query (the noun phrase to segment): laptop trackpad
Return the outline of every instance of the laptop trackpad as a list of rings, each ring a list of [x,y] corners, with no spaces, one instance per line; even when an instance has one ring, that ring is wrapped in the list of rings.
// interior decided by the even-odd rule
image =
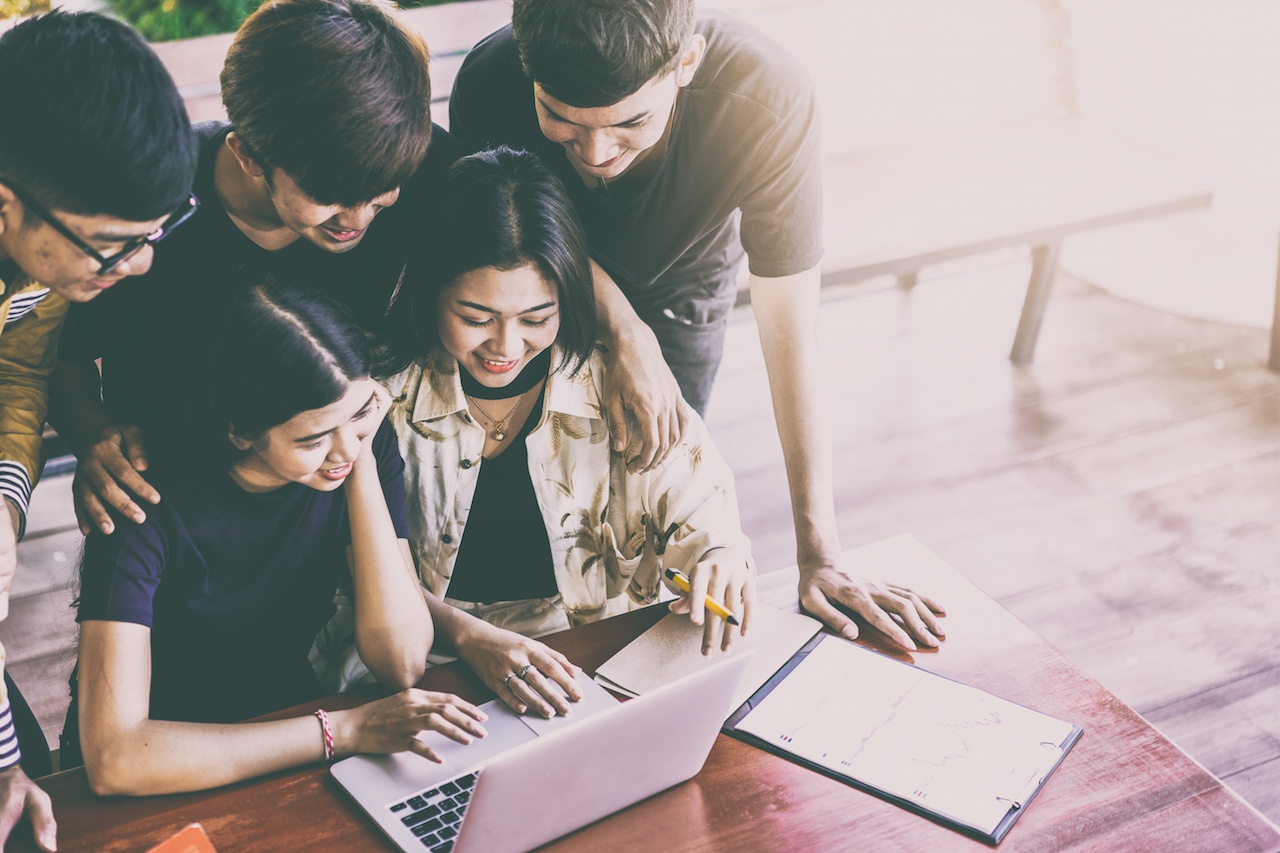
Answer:
[[[449,779],[533,739],[537,736],[523,720],[498,699],[477,706],[489,717],[483,724],[487,734],[485,738],[475,738],[471,744],[465,745],[449,739],[437,732],[426,731],[419,734],[419,740],[430,746],[444,761],[444,765],[436,765],[438,772],[422,780],[424,785]],[[423,764],[432,764],[424,760]]]

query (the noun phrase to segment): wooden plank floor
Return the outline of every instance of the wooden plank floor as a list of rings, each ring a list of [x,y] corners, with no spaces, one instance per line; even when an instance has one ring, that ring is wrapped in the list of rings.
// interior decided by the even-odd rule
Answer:
[[[819,330],[836,445],[837,509],[845,548],[904,532],[914,534],[1053,642],[1272,819],[1280,821],[1280,401],[1280,378],[1264,369],[1267,333],[1171,316],[1123,302],[1064,274],[1050,305],[1035,365],[1019,370],[1006,361],[1028,269],[1025,260],[1006,256],[923,282],[910,292],[871,286],[828,292]],[[14,672],[54,741],[61,726],[75,638],[69,588],[80,546],[69,509],[69,479],[56,477],[39,486],[10,617],[0,628]],[[743,517],[763,572],[795,562],[791,515],[754,324],[745,311],[731,326],[726,358],[709,418],[713,433],[737,474]]]

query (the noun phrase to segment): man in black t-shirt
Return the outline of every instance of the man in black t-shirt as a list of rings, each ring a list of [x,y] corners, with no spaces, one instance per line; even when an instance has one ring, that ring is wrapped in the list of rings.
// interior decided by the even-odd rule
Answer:
[[[385,5],[364,0],[275,0],[256,11],[237,32],[221,74],[222,96],[231,122],[199,125],[200,152],[195,191],[202,204],[196,216],[157,253],[150,273],[119,285],[94,303],[70,313],[51,388],[51,420],[79,458],[75,486],[77,517],[86,534],[92,523],[109,533],[113,526],[104,503],[137,522],[145,517],[142,507],[161,498],[142,475],[151,459],[186,451],[190,420],[202,411],[206,369],[204,363],[220,313],[250,273],[273,272],[329,290],[351,309],[360,323],[372,331],[381,322],[396,290],[423,206],[455,156],[451,139],[431,124],[427,49],[420,36]],[[93,359],[102,358],[100,376]]]
[[[848,637],[858,629],[834,604],[846,605],[907,649],[936,645],[942,633],[934,615],[940,608],[908,589],[870,582],[844,569],[834,514],[830,436],[822,412],[821,360],[815,341],[821,247],[821,179],[817,106],[812,83],[796,61],[763,34],[723,13],[695,16],[693,0],[514,0],[512,25],[484,39],[467,57],[456,79],[451,102],[451,131],[468,151],[503,143],[536,151],[565,181],[583,219],[597,267],[597,298],[615,386],[607,395],[612,427],[625,433],[629,412],[645,437],[636,468],[657,464],[680,432],[678,402],[664,359],[689,402],[704,410],[723,350],[724,329],[744,255],[790,484],[804,607]],[[614,432],[615,448],[623,450],[628,436]]]

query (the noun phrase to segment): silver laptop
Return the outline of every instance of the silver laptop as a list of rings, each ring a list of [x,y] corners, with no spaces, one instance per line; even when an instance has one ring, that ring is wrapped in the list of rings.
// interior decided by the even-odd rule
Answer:
[[[463,747],[432,732],[424,735],[446,761],[436,764],[410,752],[386,756],[355,756],[334,764],[330,772],[394,842],[405,851],[444,853],[517,853],[533,849],[692,777],[700,770],[727,715],[751,656],[732,658],[622,704],[586,678],[581,683],[587,697],[566,717],[547,721],[518,715],[496,700],[480,707],[490,716],[484,724],[489,736]]]

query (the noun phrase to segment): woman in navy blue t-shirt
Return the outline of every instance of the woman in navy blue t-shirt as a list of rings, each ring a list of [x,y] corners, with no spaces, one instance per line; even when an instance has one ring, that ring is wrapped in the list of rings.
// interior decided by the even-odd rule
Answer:
[[[191,435],[193,462],[177,476],[156,472],[165,496],[141,525],[118,524],[110,537],[96,532],[88,538],[82,573],[78,675],[66,740],[74,746],[76,722],[91,787],[100,794],[152,794],[203,789],[347,753],[409,751],[436,757],[416,736],[431,729],[463,743],[483,735],[481,711],[454,696],[410,688],[422,676],[433,639],[433,625],[408,552],[404,520],[403,467],[391,429],[384,423],[385,393],[370,377],[369,347],[343,307],[318,294],[269,282],[245,289],[227,321],[208,388],[217,436]],[[400,693],[358,708],[260,723],[237,722],[324,695],[307,659],[312,641],[334,611],[335,590],[349,588],[356,614],[358,652],[380,682]]]

